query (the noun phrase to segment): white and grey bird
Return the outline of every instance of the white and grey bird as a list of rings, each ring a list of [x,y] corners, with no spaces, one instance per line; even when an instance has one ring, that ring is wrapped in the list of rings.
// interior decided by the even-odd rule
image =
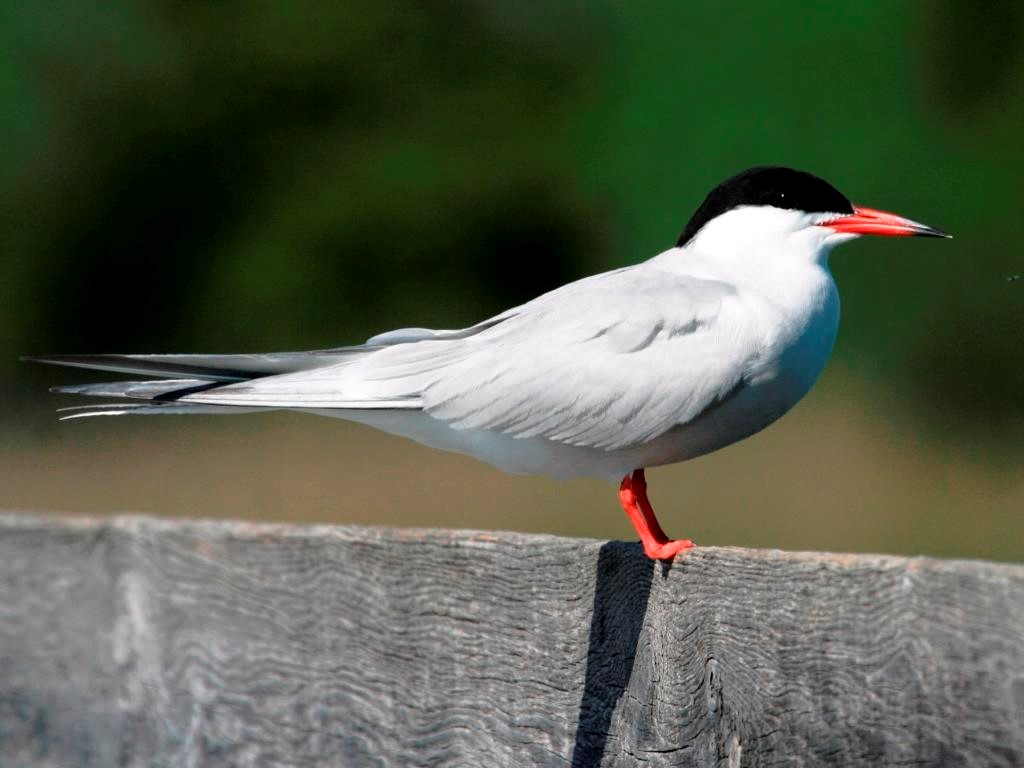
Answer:
[[[355,421],[441,449],[468,454],[508,472],[621,479],[619,497],[650,558],[669,559],[693,543],[666,537],[647,498],[643,468],[692,459],[752,435],[782,416],[808,392],[830,357],[839,322],[839,296],[827,262],[832,247],[862,235],[949,237],[937,229],[891,214],[854,205],[829,183],[810,174],[783,167],[755,167],[733,177],[713,189],[688,222],[676,246],[640,264],[580,279],[463,330],[401,329],[377,335],[360,345],[305,352],[227,355],[107,355],[34,357],[36,361],[154,377],[161,379],[59,387],[54,391],[143,401],[84,407],[65,417],[136,414],[237,413],[268,409],[290,409]]]

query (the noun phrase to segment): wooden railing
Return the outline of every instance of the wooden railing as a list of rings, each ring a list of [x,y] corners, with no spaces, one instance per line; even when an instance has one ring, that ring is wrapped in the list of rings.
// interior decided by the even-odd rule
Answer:
[[[499,766],[1024,765],[1024,567],[990,563],[697,547],[670,566],[649,562],[637,545],[506,533],[172,521],[139,518],[93,519],[0,515],[0,766],[79,768],[129,766]]]

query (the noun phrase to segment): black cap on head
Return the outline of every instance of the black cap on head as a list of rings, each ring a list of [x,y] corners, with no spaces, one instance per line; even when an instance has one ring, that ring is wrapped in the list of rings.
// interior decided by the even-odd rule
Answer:
[[[808,212],[853,214],[854,210],[849,200],[829,183],[811,174],[781,166],[759,166],[747,170],[721,183],[711,191],[689,221],[677,242],[677,246],[683,246],[693,238],[706,223],[723,213],[741,206],[773,206],[778,208]]]

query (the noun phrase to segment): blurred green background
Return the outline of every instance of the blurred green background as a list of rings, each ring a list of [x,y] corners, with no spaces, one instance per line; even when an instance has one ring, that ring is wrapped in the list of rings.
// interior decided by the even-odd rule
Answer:
[[[866,240],[839,250],[831,259],[843,300],[843,323],[832,364],[812,394],[785,420],[737,447],[651,473],[652,495],[669,532],[716,544],[1024,559],[1024,278],[1024,169],[1024,4],[946,0],[829,4],[784,2],[269,2],[13,2],[0,5],[0,368],[4,404],[0,445],[0,508],[99,513],[124,512],[517,529],[614,538],[633,538],[611,488],[598,482],[509,477],[464,457],[442,454],[353,425],[293,414],[56,422],[52,409],[73,401],[44,394],[47,385],[92,380],[91,374],[18,364],[18,354],[61,352],[233,352],[337,346],[401,325],[462,327],[573,278],[647,258],[670,246],[710,186],[751,164],[780,163],[817,172],[859,203],[899,212],[955,233],[953,242]]]

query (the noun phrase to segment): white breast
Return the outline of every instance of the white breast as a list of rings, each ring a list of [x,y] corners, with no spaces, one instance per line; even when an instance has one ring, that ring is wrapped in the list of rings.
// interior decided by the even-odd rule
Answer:
[[[692,458],[719,449],[764,429],[791,409],[812,387],[829,359],[838,330],[839,298],[834,281],[826,268],[813,268],[800,275],[793,275],[785,302],[773,295],[745,296],[747,307],[755,307],[761,351],[740,388],[726,402],[676,431],[679,453],[664,463]]]
[[[832,244],[823,228],[807,227],[798,213],[759,209],[742,209],[718,218],[712,228],[698,237],[686,259],[679,259],[668,253],[655,258],[660,262],[701,278],[720,280],[736,286],[741,324],[732,334],[754,340],[754,352],[742,384],[726,401],[666,437],[676,442],[664,447],[665,464],[709,453],[760,431],[786,413],[809,391],[828,362],[837,333],[840,305],[838,292],[826,261]]]

